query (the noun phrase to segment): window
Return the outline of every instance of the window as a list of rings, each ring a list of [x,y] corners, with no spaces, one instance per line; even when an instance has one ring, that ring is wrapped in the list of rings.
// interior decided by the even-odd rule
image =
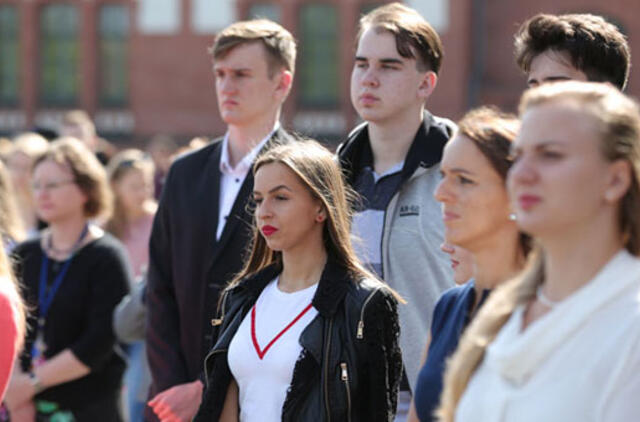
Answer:
[[[339,102],[339,60],[338,37],[338,14],[335,6],[327,4],[311,4],[302,6],[299,25],[301,37],[299,82],[300,80],[300,92],[299,97],[300,103],[303,107],[318,108],[331,108],[337,106]]]
[[[258,3],[252,5],[249,10],[249,19],[262,18],[266,18],[275,22],[281,22],[281,14],[280,7],[276,5],[269,3]]]
[[[99,11],[99,100],[101,105],[108,106],[122,106],[127,104],[129,84],[128,73],[128,49],[129,17],[127,5],[103,5]]]
[[[0,5],[0,105],[6,105],[11,106],[16,105],[19,101],[19,41],[18,14],[15,6],[9,5]]]
[[[70,5],[60,4],[53,4],[42,7],[40,17],[40,71],[39,84],[40,100],[44,105],[59,106],[72,106],[76,105],[79,88],[79,54],[78,31],[78,14],[76,8]]]

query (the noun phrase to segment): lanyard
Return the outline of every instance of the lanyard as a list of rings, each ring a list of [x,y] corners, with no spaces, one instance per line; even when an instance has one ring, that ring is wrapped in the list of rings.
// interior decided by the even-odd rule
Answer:
[[[50,288],[47,288],[48,271],[49,263],[49,258],[44,250],[41,264],[39,286],[39,293],[38,298],[39,312],[38,325],[40,329],[43,329],[45,324],[47,314],[55,296],[70,266],[72,260],[75,254],[75,250],[80,244],[88,231],[88,224],[86,224],[79,238],[74,245],[72,249],[74,251],[68,259],[64,263],[63,267],[55,278]]]

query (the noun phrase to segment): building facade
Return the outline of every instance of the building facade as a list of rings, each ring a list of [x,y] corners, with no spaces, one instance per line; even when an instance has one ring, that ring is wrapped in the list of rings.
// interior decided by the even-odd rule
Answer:
[[[84,108],[94,117],[101,135],[122,142],[141,142],[158,133],[172,134],[181,140],[200,135],[217,136],[225,130],[218,116],[211,58],[207,52],[216,32],[236,20],[259,16],[276,20],[291,31],[300,44],[293,92],[284,107],[283,124],[302,133],[330,140],[340,139],[358,121],[349,99],[349,81],[358,19],[362,14],[387,1],[379,0],[0,0],[0,134],[11,134],[34,127],[53,127],[67,109]],[[611,0],[605,4],[597,0],[540,0],[534,3],[503,0],[414,0],[405,2],[419,10],[441,35],[445,48],[445,58],[437,88],[428,105],[435,113],[456,119],[473,105],[490,103],[512,110],[526,83],[513,62],[512,39],[518,24],[535,13],[593,12],[605,15],[623,27],[633,47],[640,33],[640,23],[631,18],[640,10],[640,2]],[[628,92],[636,93],[637,79],[633,73]]]

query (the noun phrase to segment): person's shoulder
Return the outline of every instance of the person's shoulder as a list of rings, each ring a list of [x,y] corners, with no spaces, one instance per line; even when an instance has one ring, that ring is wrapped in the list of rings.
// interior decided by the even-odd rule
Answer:
[[[121,241],[109,232],[104,231],[100,236],[85,246],[86,251],[90,254],[99,254],[102,256],[111,256],[120,258],[126,255],[126,249]]]
[[[198,149],[184,153],[176,158],[172,164],[170,170],[171,173],[181,172],[189,170],[190,171],[200,171],[203,165],[210,159],[212,154],[219,148],[221,148],[224,137],[216,138],[208,144]]]
[[[431,127],[436,129],[444,134],[450,138],[457,129],[456,123],[449,119],[441,116],[432,115],[431,123]]]
[[[463,284],[455,286],[445,291],[439,298],[436,306],[441,305],[447,307],[452,306],[459,301],[462,300],[470,294],[473,290],[473,281],[471,280]]]
[[[39,234],[38,236],[33,238],[29,239],[17,244],[11,251],[11,256],[21,257],[25,257],[26,255],[40,250],[40,246],[41,238]]]

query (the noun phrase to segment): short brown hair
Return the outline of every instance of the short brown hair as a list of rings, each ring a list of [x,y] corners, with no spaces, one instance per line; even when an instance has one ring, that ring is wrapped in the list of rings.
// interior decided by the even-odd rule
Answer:
[[[110,216],[112,198],[105,170],[93,153],[79,140],[69,137],[57,138],[50,144],[48,150],[34,162],[33,170],[41,163],[45,161],[51,161],[68,168],[72,173],[76,184],[87,197],[87,201],[84,206],[84,215],[89,218]]]
[[[296,49],[296,42],[290,32],[280,25],[268,19],[256,19],[237,22],[227,27],[216,36],[214,43],[209,49],[209,53],[216,59],[222,58],[234,48],[240,45],[255,42],[260,42],[264,46],[267,58],[269,73],[270,78],[279,68],[284,68],[292,73],[295,71]]]
[[[395,38],[398,54],[403,57],[416,59],[418,70],[423,71],[431,70],[437,74],[440,70],[443,56],[443,48],[441,40],[434,28],[415,10],[399,3],[392,3],[377,8],[362,17],[359,22],[359,28],[356,40],[356,44],[367,29],[374,28],[378,33],[384,31],[391,33]]]
[[[515,55],[518,66],[525,72],[529,72],[531,63],[536,56],[548,50],[568,53],[572,66],[585,74],[590,81],[599,82],[610,82],[623,91],[626,86],[628,78],[631,58],[630,49],[625,37],[616,26],[608,22],[602,17],[590,14],[568,14],[562,15],[538,14],[522,24],[515,36]]]

